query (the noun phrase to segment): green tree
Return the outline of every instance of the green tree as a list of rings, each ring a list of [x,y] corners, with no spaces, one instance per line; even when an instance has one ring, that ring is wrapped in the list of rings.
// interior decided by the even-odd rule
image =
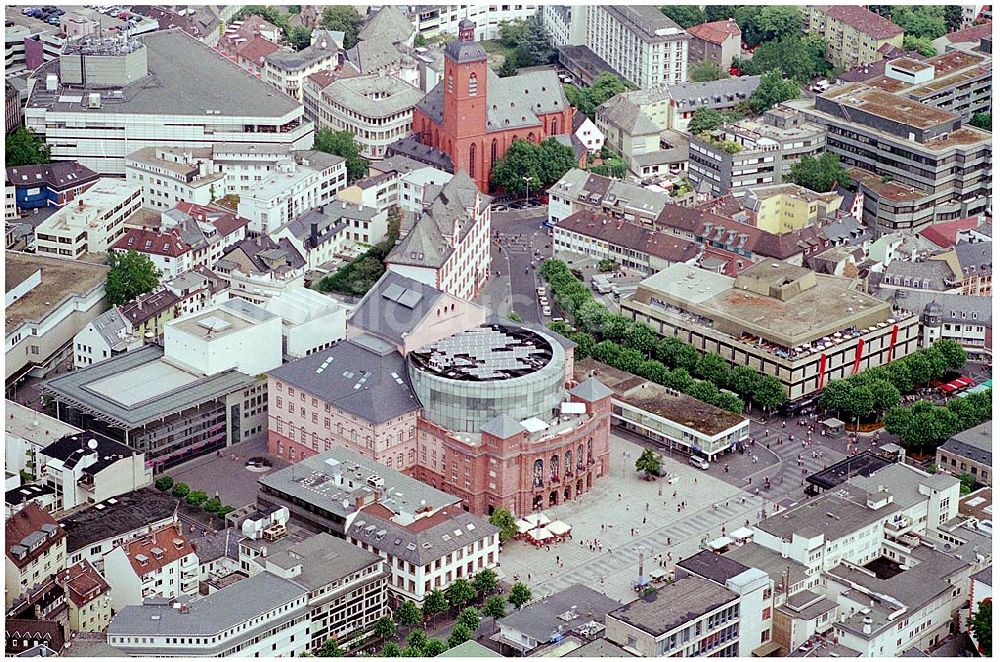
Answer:
[[[817,192],[827,192],[832,190],[837,183],[843,186],[851,186],[852,180],[848,172],[841,164],[838,156],[830,152],[825,152],[817,158],[807,155],[791,167],[787,180],[791,182]]]
[[[421,622],[422,618],[421,609],[412,601],[408,600],[400,604],[394,615],[402,625],[409,627],[415,626]]]
[[[448,609],[448,601],[445,596],[444,592],[439,589],[435,589],[426,594],[422,609],[425,618],[432,618],[436,615]]]
[[[552,44],[552,40],[545,27],[540,12],[530,15],[524,22],[524,28],[521,41],[517,46],[518,50],[526,55],[531,64],[522,66],[532,66],[552,63],[557,53]]]
[[[218,497],[212,497],[203,502],[202,508],[205,512],[212,515],[216,515],[220,513],[224,506]]]
[[[661,473],[662,459],[659,454],[650,449],[644,449],[635,463],[636,470],[645,472],[646,476],[657,476]]]
[[[798,36],[802,29],[802,16],[800,11],[797,7],[789,5],[770,5],[762,7],[758,12],[751,15],[749,21],[744,21],[747,25],[743,32],[749,32],[751,37],[748,43],[752,45],[779,40],[789,36]]]
[[[975,484],[975,478],[967,473],[962,473],[957,476],[960,482],[960,494],[964,495],[972,492]]]
[[[963,25],[962,7],[959,5],[953,4],[944,6],[944,18],[947,31],[952,32],[962,29]]]
[[[707,107],[703,107],[696,110],[689,121],[688,128],[688,132],[692,135],[697,135],[715,130],[723,124],[725,120],[724,115],[718,111]]]
[[[490,568],[485,568],[475,574],[472,579],[472,584],[478,596],[483,599],[487,596],[491,595],[497,590],[498,584],[498,577],[496,572]]]
[[[427,642],[427,637],[425,632],[420,629],[415,629],[407,635],[406,641],[407,645],[415,647],[422,650],[425,646]]]
[[[992,604],[991,600],[985,600],[980,602],[976,611],[973,617],[971,628],[975,636],[980,651],[984,657],[991,657],[992,649],[991,645],[992,641]]]
[[[615,271],[617,268],[617,263],[612,259],[607,258],[601,259],[598,263],[598,270],[604,273]]]
[[[514,20],[502,21],[499,25],[499,40],[502,45],[509,49],[515,49],[524,41],[525,25],[524,20]]]
[[[853,421],[858,421],[871,412],[874,407],[874,397],[869,386],[864,385],[852,387],[842,409]]]
[[[288,29],[286,33],[286,38],[288,42],[296,51],[300,51],[308,47],[311,41],[311,30],[304,26],[295,26]]]
[[[705,22],[705,12],[697,6],[693,5],[665,5],[660,7],[661,12],[680,26],[685,29]]]
[[[411,657],[415,658],[424,656],[424,652],[421,648],[414,646],[407,646],[401,650],[400,657]]]
[[[187,484],[183,483],[176,483],[173,487],[171,492],[174,497],[179,499],[184,498],[189,494],[191,490]]]
[[[769,412],[774,411],[779,407],[785,403],[788,399],[783,385],[775,376],[760,374],[758,378],[751,397],[752,402],[764,410]]]
[[[7,167],[29,165],[46,164],[50,162],[50,148],[42,138],[25,127],[21,126],[16,129],[5,137],[5,162]]]
[[[825,60],[826,42],[818,35],[804,35],[797,34],[788,36],[778,41],[767,42],[759,47],[755,52],[752,60],[740,70],[757,75],[763,75],[771,71],[778,71],[785,78],[798,84],[806,83],[817,75],[826,75],[833,67]]]
[[[507,601],[519,609],[532,600],[532,594],[531,589],[521,582],[516,582],[511,588]]]
[[[730,77],[729,73],[710,61],[704,61],[691,67],[690,72],[690,79],[694,82],[701,82],[716,81],[721,79],[725,79]]]
[[[471,639],[473,634],[468,627],[460,623],[455,625],[451,631],[448,641],[449,648],[453,648]]]
[[[425,657],[435,657],[445,652],[448,648],[446,643],[439,639],[431,638],[426,643],[423,648],[423,653]]]
[[[944,360],[947,370],[957,372],[963,369],[967,360],[967,353],[958,342],[950,339],[940,339],[932,345],[940,354]]]
[[[384,645],[380,654],[381,657],[401,657],[402,650],[399,644],[390,641]]]
[[[557,181],[569,170],[578,164],[572,148],[552,138],[548,138],[538,145],[522,139],[515,140],[502,158],[495,163],[493,171],[493,184],[514,195],[519,195],[526,191],[533,192],[546,188]]]
[[[155,486],[158,490],[163,491],[169,490],[173,487],[174,483],[174,479],[169,476],[162,476],[155,481]]]
[[[479,628],[481,618],[479,610],[474,607],[464,607],[458,615],[457,623],[464,625],[473,633]]]
[[[705,22],[715,22],[735,18],[737,14],[737,7],[734,5],[706,5],[704,9],[705,17]]]
[[[427,46],[428,42],[426,38],[423,34],[418,33],[415,37],[414,42],[414,46],[420,48],[418,47],[423,47]]]
[[[573,148],[553,138],[548,138],[538,145],[539,154],[541,159],[541,180],[543,188],[547,188],[559,180],[570,170],[577,167],[579,163]]]
[[[316,651],[315,656],[320,657],[344,657],[345,652],[339,645],[335,639],[330,638]]]
[[[929,38],[925,37],[918,37],[911,35],[905,35],[903,42],[903,50],[908,52],[912,51],[916,51],[921,55],[925,57],[932,57],[936,55],[936,50]]]
[[[185,497],[186,502],[190,505],[197,507],[201,507],[209,498],[206,492],[200,490],[191,492]]]
[[[894,5],[868,5],[868,9],[873,12],[884,18],[891,18],[892,10]]]
[[[517,533],[516,521],[512,514],[506,509],[499,508],[494,510],[489,519],[490,523],[497,527],[500,531],[500,541],[507,541],[513,538]]]
[[[823,389],[818,400],[818,405],[828,412],[832,411],[836,412],[839,419],[841,412],[848,408],[848,402],[851,396],[853,389],[852,384],[847,380],[835,380],[826,384]]]
[[[522,320],[520,314],[515,311],[512,311],[508,313],[508,318],[513,321],[516,322],[521,322]]]
[[[799,94],[798,86],[793,80],[785,80],[779,71],[770,71],[763,75],[758,86],[749,99],[751,105],[755,112],[762,113],[778,104],[788,100],[797,98]]]
[[[345,159],[347,171],[347,183],[351,184],[358,179],[368,175],[369,161],[360,155],[360,146],[355,142],[353,134],[349,131],[342,131],[334,132],[329,129],[323,128],[316,131],[313,148],[317,150],[336,155]],[[324,9],[324,14],[331,9],[345,9],[354,13],[352,6],[342,5],[328,6]]]
[[[730,369],[728,363],[720,355],[712,353],[704,353],[699,360],[695,370],[695,375],[703,379],[708,380],[714,384],[719,385],[724,385],[728,382]]]
[[[353,5],[327,5],[323,10],[320,19],[320,26],[329,30],[344,32],[344,49],[352,49],[357,43],[357,38],[362,26],[362,18]]]
[[[158,286],[161,272],[146,254],[131,249],[124,251],[108,251],[108,259],[110,267],[107,274],[106,293],[109,305],[118,306],[129,302],[141,295],[151,291]]]
[[[911,377],[916,384],[925,385],[933,378],[933,366],[929,358],[921,352],[916,352],[906,358],[907,364]]]
[[[990,111],[989,113],[975,113],[972,117],[970,124],[977,128],[989,131],[992,131],[992,115]]]
[[[381,641],[389,638],[395,634],[397,627],[396,623],[391,616],[387,615],[381,617],[375,622],[373,630],[375,634]]]
[[[445,596],[451,608],[460,609],[464,607],[476,597],[476,592],[471,583],[462,577],[453,581],[445,590]]]
[[[889,381],[882,379],[875,379],[867,386],[872,398],[872,410],[879,414],[883,414],[899,404],[901,396],[899,390]]]
[[[944,7],[940,5],[893,5],[891,14],[893,22],[904,30],[908,34],[918,37],[923,37],[934,40],[944,35],[947,31],[944,13]]]
[[[591,119],[594,119],[596,110],[600,106],[616,95],[626,92],[631,89],[629,83],[620,77],[610,73],[605,72],[598,75],[590,86],[582,88],[571,85],[564,86],[567,98],[571,105]],[[609,154],[602,154],[602,158],[608,158]]]
[[[885,378],[889,381],[902,393],[909,393],[913,391],[913,381],[907,363],[901,360],[890,363],[885,368]]]
[[[495,619],[503,618],[506,614],[506,608],[507,600],[501,595],[493,595],[486,600],[483,606],[483,615]]]

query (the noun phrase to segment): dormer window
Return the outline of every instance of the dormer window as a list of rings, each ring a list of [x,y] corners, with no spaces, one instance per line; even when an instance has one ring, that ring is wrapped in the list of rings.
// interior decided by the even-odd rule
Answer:
[[[469,78],[468,87],[468,92],[470,97],[477,96],[478,92],[478,77],[476,73],[472,73]]]
[[[447,89],[448,93],[454,93],[454,76],[449,73],[447,81]]]

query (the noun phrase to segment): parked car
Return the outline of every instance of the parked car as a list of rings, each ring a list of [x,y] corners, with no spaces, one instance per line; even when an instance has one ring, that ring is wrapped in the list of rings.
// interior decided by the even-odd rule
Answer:
[[[551,308],[548,306],[543,306],[542,308],[542,312],[543,316],[548,317],[552,316],[551,315]]]
[[[703,470],[708,470],[710,466],[709,462],[704,458],[698,455],[692,455],[689,459],[689,464]]]

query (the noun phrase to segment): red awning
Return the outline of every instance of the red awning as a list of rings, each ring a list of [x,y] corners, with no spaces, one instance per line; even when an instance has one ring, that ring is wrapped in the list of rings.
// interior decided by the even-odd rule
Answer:
[[[960,376],[953,381],[959,383],[963,386],[970,386],[973,382],[972,378],[965,376]]]
[[[956,390],[957,386],[950,382],[940,386],[939,389],[944,392],[950,392]]]

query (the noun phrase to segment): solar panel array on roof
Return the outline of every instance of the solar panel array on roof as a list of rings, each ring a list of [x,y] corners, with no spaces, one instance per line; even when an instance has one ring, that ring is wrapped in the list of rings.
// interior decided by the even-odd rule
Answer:
[[[547,342],[538,335],[526,329],[511,329],[490,325],[468,330],[440,340],[423,350],[412,353],[411,357],[420,368],[451,378],[480,381],[510,378],[530,373],[544,367],[552,359],[552,351]]]

